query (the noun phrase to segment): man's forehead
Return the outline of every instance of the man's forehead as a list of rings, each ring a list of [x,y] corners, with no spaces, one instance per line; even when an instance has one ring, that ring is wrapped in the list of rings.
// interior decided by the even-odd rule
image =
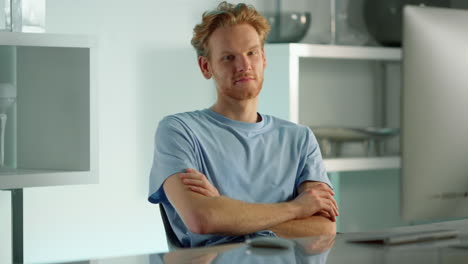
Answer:
[[[243,47],[242,47],[237,46],[233,48],[225,47],[221,47],[219,50],[218,48],[220,54],[228,53],[243,52],[252,50],[261,48],[260,47],[260,44],[256,43],[251,44],[253,45],[246,45]]]
[[[240,25],[232,26],[224,28],[220,28],[215,31],[210,38],[209,43],[210,49],[214,52],[218,53],[233,52],[242,52],[247,50],[261,47],[260,38],[256,30],[251,26],[247,24],[242,24]]]

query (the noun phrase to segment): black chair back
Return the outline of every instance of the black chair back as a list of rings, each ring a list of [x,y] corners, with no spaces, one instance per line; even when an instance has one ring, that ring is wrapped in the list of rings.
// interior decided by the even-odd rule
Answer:
[[[171,226],[166,213],[163,205],[160,203],[159,205],[161,216],[164,226],[167,240],[169,249],[170,251],[178,249],[183,247],[181,243],[174,232]]]

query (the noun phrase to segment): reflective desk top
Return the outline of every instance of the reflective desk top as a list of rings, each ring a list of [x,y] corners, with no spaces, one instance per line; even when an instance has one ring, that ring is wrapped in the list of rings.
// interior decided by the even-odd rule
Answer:
[[[254,248],[242,243],[194,249],[185,249],[164,253],[103,259],[86,261],[81,263],[100,264],[115,264],[126,263],[130,264],[189,263],[203,264],[218,263],[309,263],[317,264],[352,263],[364,264],[369,263],[396,263],[400,264],[411,263],[468,263],[468,220],[461,220],[434,224],[403,227],[387,230],[391,232],[398,231],[413,231],[447,229],[459,230],[460,234],[457,238],[391,246],[376,244],[367,244],[349,243],[350,239],[362,236],[364,233],[355,233],[339,234],[335,236],[323,236],[293,239],[293,246],[289,249],[278,249]]]

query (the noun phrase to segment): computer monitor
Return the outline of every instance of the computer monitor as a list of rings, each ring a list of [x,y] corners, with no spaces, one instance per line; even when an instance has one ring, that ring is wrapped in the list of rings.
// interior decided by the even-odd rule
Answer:
[[[413,223],[465,218],[468,218],[468,11],[442,8],[406,6],[404,10],[403,33],[403,77],[401,135],[402,143],[401,208],[402,218]]]

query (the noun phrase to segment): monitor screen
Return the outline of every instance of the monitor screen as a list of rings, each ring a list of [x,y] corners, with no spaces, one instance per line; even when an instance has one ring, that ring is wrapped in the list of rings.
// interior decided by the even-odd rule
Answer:
[[[414,223],[420,222],[468,218],[468,11],[462,10],[439,8],[406,6],[404,11],[403,46],[403,72],[401,142],[402,151],[401,210],[403,219]]]

